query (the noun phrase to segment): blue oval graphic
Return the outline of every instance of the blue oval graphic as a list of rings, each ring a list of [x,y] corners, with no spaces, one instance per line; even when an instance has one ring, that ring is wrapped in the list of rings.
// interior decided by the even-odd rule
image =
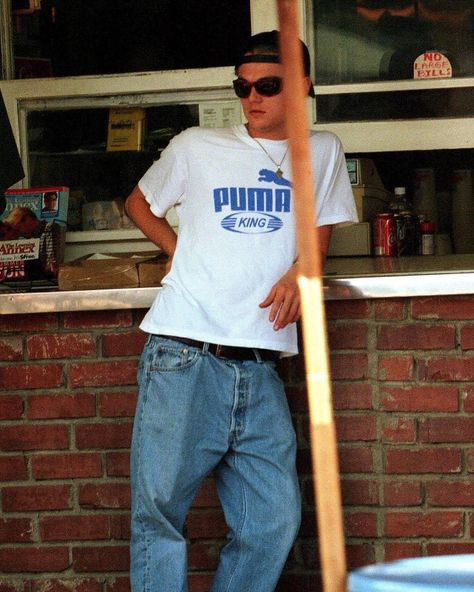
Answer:
[[[282,220],[276,216],[267,213],[251,211],[253,212],[235,212],[225,217],[221,222],[221,226],[226,230],[239,233],[250,234],[259,234],[273,232],[280,229],[283,225]]]

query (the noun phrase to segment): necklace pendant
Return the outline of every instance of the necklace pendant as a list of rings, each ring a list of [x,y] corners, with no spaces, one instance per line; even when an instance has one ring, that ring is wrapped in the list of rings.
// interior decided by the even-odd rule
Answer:
[[[278,167],[277,171],[275,172],[277,173],[275,173],[278,178],[282,178],[283,176],[283,171]]]

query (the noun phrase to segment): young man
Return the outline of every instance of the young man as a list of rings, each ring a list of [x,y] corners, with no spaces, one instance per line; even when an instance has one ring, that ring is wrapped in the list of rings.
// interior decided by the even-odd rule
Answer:
[[[149,334],[139,367],[139,392],[132,447],[132,510],[131,577],[133,592],[185,592],[186,588],[186,542],[183,534],[184,518],[204,478],[213,471],[229,530],[228,543],[222,550],[211,592],[269,592],[273,591],[299,527],[300,503],[295,461],[296,441],[283,387],[274,367],[278,357],[297,353],[296,322],[300,316],[291,181],[277,31],[254,35],[236,67],[235,91],[240,98],[248,124],[220,130],[192,128],[175,137],[156,163],[152,165],[127,200],[126,211],[147,236],[172,257],[172,265],[158,297],[140,326]],[[333,225],[357,220],[342,147],[333,134],[317,133],[311,139],[318,196],[317,208],[321,252],[326,253]],[[179,239],[163,217],[175,205],[179,219]],[[300,82],[312,94],[308,52],[304,45],[306,76]]]

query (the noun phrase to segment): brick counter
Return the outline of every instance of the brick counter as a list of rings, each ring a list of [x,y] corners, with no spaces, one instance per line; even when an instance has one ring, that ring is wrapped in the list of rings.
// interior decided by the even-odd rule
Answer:
[[[135,370],[145,337],[137,328],[144,311],[139,310],[3,315],[0,319],[0,465],[2,518],[0,522],[0,592],[128,592],[129,486],[129,448],[136,395]],[[349,568],[410,556],[474,552],[474,487],[474,295],[419,298],[333,301],[326,303],[334,400],[338,434]],[[282,361],[280,371],[285,381],[299,440],[298,464],[304,503],[303,526],[278,587],[279,592],[315,591],[318,587],[318,559],[315,523],[303,357]],[[190,592],[206,591],[227,531],[211,478],[204,483],[187,521],[189,544]]]

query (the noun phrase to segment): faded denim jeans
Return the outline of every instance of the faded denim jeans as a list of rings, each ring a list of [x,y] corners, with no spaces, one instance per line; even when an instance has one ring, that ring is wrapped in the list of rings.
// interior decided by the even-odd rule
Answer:
[[[187,592],[186,540],[183,531],[186,515],[203,480],[214,470],[217,490],[229,529],[228,540],[221,553],[211,592],[273,592],[299,528],[300,516],[300,498],[295,465],[296,439],[283,387],[272,362],[227,360],[213,356],[207,350],[188,346],[165,338],[150,335],[141,358],[138,377],[140,388],[133,433],[131,471],[132,493],[131,579],[133,592]]]

